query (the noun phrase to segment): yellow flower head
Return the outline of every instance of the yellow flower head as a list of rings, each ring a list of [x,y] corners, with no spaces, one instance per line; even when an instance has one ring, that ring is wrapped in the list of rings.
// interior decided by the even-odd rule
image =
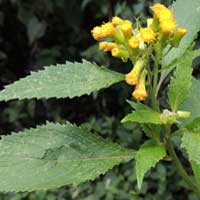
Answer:
[[[130,47],[133,48],[138,48],[140,44],[140,41],[137,37],[133,36],[132,38],[131,36],[131,40],[130,38],[128,42]]]
[[[112,18],[112,23],[114,26],[119,25],[120,25],[125,21],[119,17],[115,16]]]
[[[110,51],[117,46],[116,43],[110,42],[100,42],[99,45],[99,49],[104,51],[107,52],[105,51]]]
[[[124,21],[121,25],[121,31],[125,34],[127,35],[132,33],[132,22],[128,20],[124,20]]]
[[[93,37],[95,40],[99,40],[103,38],[102,35],[102,30],[100,26],[97,26],[93,28],[91,32],[93,36]]]
[[[145,81],[147,73],[147,70],[143,70],[143,71],[140,77],[139,82],[136,86],[136,87],[133,93],[132,94],[133,97],[138,100],[141,101],[146,99],[148,95],[146,89],[145,85]]]
[[[164,21],[160,23],[160,27],[163,33],[168,34],[172,34],[174,31],[176,27],[176,23],[175,20],[167,20],[165,21]]]
[[[108,22],[106,23],[101,26],[102,32],[103,37],[112,37],[114,35],[115,31],[115,29],[112,23],[110,22]]]
[[[154,17],[158,19],[159,18],[159,14],[165,9],[167,8],[163,5],[159,3],[157,3],[149,8],[151,8],[151,9],[154,13]]]
[[[183,37],[187,32],[188,31],[184,28],[179,28],[177,29],[175,34],[176,34],[181,37]]]
[[[172,10],[171,10],[167,8],[163,9],[160,13],[159,11],[158,18],[160,22],[160,23],[166,20],[174,20],[174,18]]]
[[[144,67],[144,60],[138,60],[135,64],[133,69],[127,74],[126,73],[125,79],[127,84],[131,85],[135,85],[138,84],[138,81],[140,77],[141,72]]]
[[[156,33],[150,28],[142,28],[140,31],[142,39],[146,42],[150,43],[154,41],[156,36]]]

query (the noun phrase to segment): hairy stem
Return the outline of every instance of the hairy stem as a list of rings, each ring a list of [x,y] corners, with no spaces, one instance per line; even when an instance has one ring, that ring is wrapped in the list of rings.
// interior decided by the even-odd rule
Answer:
[[[200,196],[200,188],[198,188],[198,187],[192,179],[187,173],[184,168],[177,155],[171,142],[169,138],[166,141],[166,146],[169,153],[171,157],[172,158],[176,168],[179,174],[188,185],[191,189],[192,190],[196,193],[199,198]]]

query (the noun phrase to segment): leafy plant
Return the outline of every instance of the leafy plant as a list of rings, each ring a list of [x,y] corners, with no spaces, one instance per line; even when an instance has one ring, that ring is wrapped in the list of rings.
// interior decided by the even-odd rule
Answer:
[[[136,163],[136,175],[139,189],[141,189],[145,174],[161,160],[172,160],[176,167],[178,172],[190,189],[200,197],[199,181],[200,161],[199,112],[198,89],[199,81],[192,78],[192,61],[199,55],[200,51],[193,48],[193,42],[197,33],[200,29],[200,25],[197,19],[200,17],[199,7],[200,5],[198,0],[191,2],[184,0],[177,0],[170,9],[161,4],[156,4],[151,7],[154,17],[147,20],[147,27],[142,28],[138,19],[134,28],[131,21],[122,19],[114,16],[111,21],[96,27],[92,31],[93,38],[100,41],[99,48],[104,51],[111,52],[112,56],[119,58],[124,62],[130,61],[133,65],[133,69],[125,75],[84,60],[80,63],[67,62],[63,64],[46,67],[41,71],[33,72],[28,76],[6,87],[0,93],[0,101],[29,99],[77,97],[108,87],[115,83],[124,81],[129,85],[135,87],[132,95],[136,101],[128,101],[133,111],[122,119],[122,122],[135,122],[140,124],[148,139],[137,151],[124,148],[95,134],[89,132],[82,127],[78,127],[68,122],[61,124],[48,122],[44,125],[18,133],[14,133],[9,136],[3,136],[0,142],[1,149],[0,158],[0,176],[1,182],[0,191],[29,191],[54,188],[69,184],[75,185],[88,180],[93,180],[114,166],[135,159]],[[167,94],[168,98],[166,107],[160,104],[160,89],[165,78],[171,76]],[[176,152],[176,148],[181,150],[191,164],[193,175],[189,175]],[[173,139],[177,137],[182,141],[180,145],[175,144]],[[32,36],[30,43],[34,41],[36,36]],[[183,13],[190,8],[191,12]],[[19,170],[23,172],[18,174]]]

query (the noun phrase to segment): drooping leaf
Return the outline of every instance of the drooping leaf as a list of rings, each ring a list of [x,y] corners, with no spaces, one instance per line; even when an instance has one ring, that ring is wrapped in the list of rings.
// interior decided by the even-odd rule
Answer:
[[[165,158],[166,152],[164,146],[163,146],[156,144],[153,140],[149,140],[146,142],[140,147],[139,151],[137,151],[135,159],[136,159],[136,172],[138,187],[140,190],[143,181],[144,175],[145,177],[146,172],[156,165],[164,156]]]
[[[200,186],[200,165],[193,161],[194,162],[191,162],[192,167],[195,179],[199,186]]]
[[[176,21],[178,26],[183,27],[187,29],[187,33],[183,38],[179,46],[179,48],[174,48],[164,59],[164,63],[165,65],[169,65],[172,61],[182,56],[186,50],[190,45],[193,41],[197,34],[200,29],[200,25],[199,21],[200,17],[200,8],[199,10],[200,4],[200,0],[191,0],[193,1],[185,0],[177,0],[172,4],[172,8],[174,12]]]
[[[136,110],[124,117],[121,122],[123,123],[126,122],[130,121],[135,122],[142,123],[146,123],[161,124],[161,118],[160,113],[159,113],[155,111],[149,107],[143,104],[139,103],[129,102],[129,103],[133,108],[134,106]]]
[[[118,145],[108,141],[94,134],[89,133],[83,129],[71,124],[68,122],[62,125],[60,124],[47,123],[46,125],[40,126],[34,129],[30,129],[20,133],[9,136],[3,136],[0,142],[0,191],[27,191],[49,189],[59,187],[68,184],[78,184],[87,180],[92,180],[101,174],[103,174],[117,164],[128,161],[134,157],[134,152],[123,148]]]
[[[183,125],[189,121],[199,116],[200,118],[200,81],[194,78],[192,80],[192,85],[190,89],[189,93],[186,99],[183,103],[180,108],[181,110],[190,111],[192,115],[191,118],[187,119],[183,121],[182,122]]]
[[[171,107],[172,111],[177,111],[181,104],[183,103],[187,96],[190,88],[191,87],[192,73],[192,66],[191,68],[192,62],[192,52],[188,52],[183,59],[180,60],[177,65],[173,77],[172,77],[170,82],[169,89],[168,93],[169,103]]]
[[[182,142],[181,147],[186,149],[187,152],[189,157],[190,161],[194,161],[195,162],[198,164],[200,164],[200,133],[187,132],[185,133],[184,134],[182,138]]]
[[[59,98],[80,96],[84,94],[89,94],[93,91],[108,87],[114,83],[124,80],[124,75],[110,70],[104,67],[99,67],[87,61],[83,61],[83,63],[76,63],[66,62],[66,64],[60,64],[56,66],[45,67],[45,69],[38,72],[33,72],[28,76],[10,85],[6,86],[4,90],[0,92],[0,101],[5,100],[15,99],[46,98],[50,98],[54,97]]]

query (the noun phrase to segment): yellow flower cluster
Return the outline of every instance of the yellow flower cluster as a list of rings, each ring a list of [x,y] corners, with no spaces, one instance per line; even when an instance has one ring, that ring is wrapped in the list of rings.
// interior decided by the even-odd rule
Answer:
[[[143,50],[144,52],[144,43],[148,44],[156,40],[156,34],[153,30],[152,28],[143,28],[139,30],[138,28],[134,29],[133,28],[132,22],[128,20],[124,20],[119,17],[115,16],[112,20],[99,26],[94,27],[92,31],[91,31],[94,39],[96,40],[100,40],[105,38],[109,38],[113,40],[112,42],[106,42],[104,41],[99,43],[99,47],[101,51],[102,50],[106,52],[110,51],[112,55],[112,56],[121,58],[122,60],[127,61],[129,57],[130,58],[134,59],[134,57],[137,57]],[[141,48],[139,47],[142,46]]]
[[[175,46],[176,47],[178,46],[180,41],[182,38],[186,33],[187,32],[185,28],[177,27],[173,12],[172,10],[159,3],[156,4],[150,7],[154,14],[154,17],[151,25],[149,26],[152,27],[154,31],[163,33],[165,36],[169,36],[167,37],[165,37],[171,45]]]
[[[141,28],[138,26],[133,29],[133,25],[131,21],[127,20],[123,20],[122,18],[116,16],[112,18],[112,20],[99,26],[94,27],[91,32],[95,40],[101,40],[99,44],[99,49],[107,52],[111,52],[112,56],[120,58],[125,62],[129,59],[134,63],[134,67],[125,77],[127,84],[136,86],[134,92],[131,94],[138,100],[145,100],[147,96],[147,92],[145,86],[145,81],[147,74],[146,65],[149,58],[148,49],[155,49],[158,47],[157,51],[161,52],[168,43],[174,47],[178,46],[182,38],[186,33],[186,29],[177,27],[175,19],[172,10],[168,8],[161,4],[158,3],[150,7],[153,12],[153,18],[147,19],[147,27]],[[105,38],[110,40],[108,41],[101,41]]]

